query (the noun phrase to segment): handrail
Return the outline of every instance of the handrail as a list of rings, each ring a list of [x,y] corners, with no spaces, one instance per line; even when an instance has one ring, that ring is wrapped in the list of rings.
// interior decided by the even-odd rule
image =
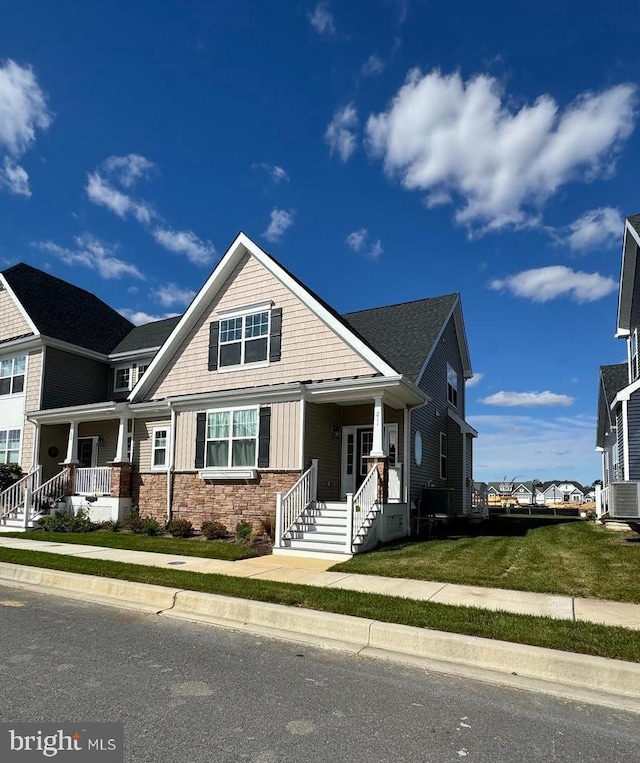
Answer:
[[[318,459],[312,459],[312,463],[308,470],[303,473],[290,490],[285,493],[276,493],[276,547],[281,547],[283,537],[301,517],[303,513],[317,498],[317,477]]]
[[[351,553],[351,545],[357,537],[362,527],[365,522],[375,510],[378,502],[378,465],[374,464],[355,494],[347,496],[348,522],[348,536],[347,541],[349,545],[348,553]],[[349,536],[349,528],[351,528],[350,538]]]
[[[0,494],[0,523],[5,524],[8,516],[18,511],[25,501],[25,496],[28,490],[30,492],[37,488],[40,480],[42,467],[38,467],[19,479]]]
[[[31,504],[29,508],[32,516],[34,516],[41,513],[45,504],[49,504],[64,497],[68,493],[69,470],[70,469],[66,468],[31,492]],[[27,521],[27,516],[24,521]]]
[[[111,467],[83,467],[81,468],[76,468],[74,476],[74,493],[80,495],[88,494],[109,495],[111,486]]]

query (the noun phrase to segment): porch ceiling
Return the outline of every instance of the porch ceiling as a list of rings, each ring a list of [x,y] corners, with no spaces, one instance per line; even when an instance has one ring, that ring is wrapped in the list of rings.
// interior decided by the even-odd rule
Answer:
[[[386,404],[393,408],[401,409],[421,405],[428,401],[429,397],[413,384],[402,377],[398,377],[393,379],[385,378],[365,379],[355,379],[350,382],[346,380],[342,380],[326,382],[318,382],[306,385],[307,399],[312,402],[321,403],[333,403],[343,406],[356,405],[366,402],[372,402],[375,397],[381,396]]]

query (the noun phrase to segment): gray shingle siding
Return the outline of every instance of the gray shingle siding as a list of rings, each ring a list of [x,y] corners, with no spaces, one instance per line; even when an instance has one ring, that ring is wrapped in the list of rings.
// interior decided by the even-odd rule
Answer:
[[[107,400],[109,366],[105,363],[51,347],[47,347],[45,357],[45,366],[43,390],[42,409],[48,409],[76,405],[80,405],[101,402]]]
[[[465,396],[462,363],[459,352],[454,321],[451,316],[442,335],[434,349],[428,364],[419,382],[419,387],[432,397],[429,403],[411,413],[411,471],[410,500],[417,504],[421,497],[421,489],[430,481],[435,488],[453,488],[457,497],[452,496],[451,507],[461,506],[461,484],[462,440],[457,424],[449,419],[447,412],[450,405],[447,400],[447,362],[458,372],[458,405],[454,410],[463,419],[465,414]],[[449,476],[447,480],[440,479],[440,433],[448,434],[448,454]],[[418,429],[421,433],[422,441],[422,463],[419,467],[415,463],[415,434]],[[453,475],[457,468],[459,474]],[[456,431],[458,436],[453,436]]]

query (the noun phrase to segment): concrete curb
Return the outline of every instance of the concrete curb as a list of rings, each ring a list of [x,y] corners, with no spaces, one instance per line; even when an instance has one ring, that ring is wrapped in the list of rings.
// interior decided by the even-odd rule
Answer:
[[[631,663],[549,649],[375,621],[356,617],[152,585],[24,566],[0,562],[0,582],[9,585],[186,620],[207,623],[236,630],[320,646],[421,667],[427,669],[554,695],[560,697],[640,713],[640,664]]]

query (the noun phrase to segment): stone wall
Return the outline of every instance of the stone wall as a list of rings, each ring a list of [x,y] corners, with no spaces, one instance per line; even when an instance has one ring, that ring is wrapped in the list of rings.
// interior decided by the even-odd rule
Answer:
[[[260,472],[255,480],[220,481],[202,480],[195,473],[176,472],[173,476],[173,518],[188,518],[198,530],[204,520],[214,520],[222,522],[232,533],[239,522],[251,522],[257,530],[259,520],[266,515],[275,520],[276,493],[288,491],[300,477],[299,471]],[[162,522],[166,521],[166,473],[134,472],[132,476],[132,490],[133,504],[139,506],[140,514],[153,516]]]

